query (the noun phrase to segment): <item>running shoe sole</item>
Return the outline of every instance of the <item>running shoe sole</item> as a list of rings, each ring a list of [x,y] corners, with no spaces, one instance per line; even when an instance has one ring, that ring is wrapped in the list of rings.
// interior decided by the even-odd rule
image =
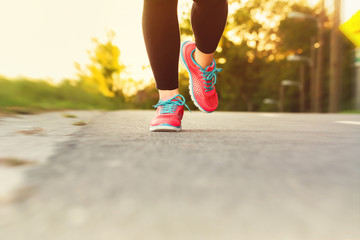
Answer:
[[[152,132],[180,132],[182,130],[181,126],[178,127],[167,124],[162,124],[160,125],[152,126],[151,125],[149,130]]]

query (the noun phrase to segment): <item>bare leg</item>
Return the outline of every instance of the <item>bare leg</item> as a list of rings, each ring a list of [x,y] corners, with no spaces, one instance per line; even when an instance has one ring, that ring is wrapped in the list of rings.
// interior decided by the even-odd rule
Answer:
[[[209,54],[201,52],[197,47],[194,53],[194,58],[197,63],[204,69],[212,63],[212,60],[214,56],[214,53],[209,53]]]
[[[158,90],[159,92],[159,98],[160,100],[166,98],[170,98],[178,94],[179,94],[179,90],[177,87],[176,89],[170,90]]]

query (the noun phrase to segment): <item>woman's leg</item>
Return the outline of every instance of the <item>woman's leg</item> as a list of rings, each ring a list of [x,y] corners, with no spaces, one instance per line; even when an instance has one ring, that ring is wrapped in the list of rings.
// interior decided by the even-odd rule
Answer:
[[[226,23],[228,11],[228,4],[227,0],[194,0],[191,15],[191,22],[195,38],[195,42],[189,41],[184,42],[181,47],[181,60],[189,73],[189,83],[190,95],[194,103],[201,111],[209,113],[215,111],[218,106],[218,97],[215,89],[215,85],[217,82],[217,73],[222,70],[216,67],[216,63],[213,58],[214,54],[224,30]]]
[[[168,96],[172,96],[178,94],[178,67],[180,43],[180,37],[178,20],[177,15],[177,8],[178,0],[144,0],[142,22],[144,39],[150,63],[155,79],[157,88],[160,94],[160,99]]]
[[[228,4],[227,0],[195,0],[192,6],[191,17],[191,22],[193,30],[195,37],[196,46],[196,50],[194,54],[195,61],[204,68],[212,63],[213,56],[215,51],[217,47],[224,30],[226,24],[228,13]]]

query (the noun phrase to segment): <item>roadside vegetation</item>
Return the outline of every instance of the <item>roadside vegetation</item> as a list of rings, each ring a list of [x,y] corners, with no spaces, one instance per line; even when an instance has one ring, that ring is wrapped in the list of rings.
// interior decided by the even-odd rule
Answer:
[[[289,55],[298,55],[305,59],[311,59],[313,50],[316,52],[314,41],[318,33],[317,25],[314,19],[319,18],[319,6],[311,8],[300,0],[285,1],[281,0],[252,0],[241,2],[229,0],[229,4],[234,4],[226,27],[215,56],[218,66],[223,69],[218,78],[217,88],[220,102],[218,110],[231,111],[279,111],[279,90],[284,79],[289,79],[293,82],[298,84],[302,68],[304,72],[305,112],[311,112],[311,83],[314,81],[309,62],[287,60]],[[75,109],[101,109],[105,110],[128,109],[150,109],[157,101],[157,93],[154,82],[148,84],[134,80],[121,73],[126,73],[126,67],[121,60],[121,47],[113,44],[115,32],[108,32],[108,41],[102,42],[93,38],[94,48],[89,51],[90,64],[83,66],[76,62],[75,70],[77,74],[77,79],[65,79],[57,84],[50,83],[44,80],[32,80],[24,78],[10,79],[0,76],[0,112],[29,113],[52,110]],[[342,73],[340,111],[358,113],[352,110],[354,106],[354,82],[353,59],[354,45],[343,36],[342,41],[342,54],[341,59]],[[321,112],[327,112],[329,103],[329,69],[331,23],[326,12],[324,24],[323,88]],[[283,111],[290,112],[300,112],[300,95],[299,88],[295,85],[286,88],[284,94]],[[180,15],[180,27],[182,40],[188,39],[192,33],[188,10]],[[182,69],[179,74],[179,85],[180,91],[185,97],[190,108],[196,109],[190,100],[188,89],[188,78],[186,72]],[[288,14],[293,11],[300,12],[312,17],[305,19],[291,19]]]

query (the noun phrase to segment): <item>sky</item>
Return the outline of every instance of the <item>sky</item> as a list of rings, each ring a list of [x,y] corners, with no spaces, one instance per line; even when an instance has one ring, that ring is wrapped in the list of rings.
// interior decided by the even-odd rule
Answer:
[[[151,68],[143,70],[142,66],[149,64],[144,44],[141,25],[142,6],[143,0],[19,0],[0,0],[0,75],[11,77],[25,76],[25,77],[46,79],[50,81],[57,82],[64,78],[76,78],[75,61],[84,66],[89,60],[87,51],[95,48],[91,40],[95,37],[102,41],[106,40],[107,30],[113,30],[116,34],[114,42],[119,47],[121,52],[120,61],[128,66],[128,71],[135,80],[148,79],[151,74]],[[360,0],[342,0],[342,23],[350,18],[360,7]],[[179,0],[179,3],[191,2],[191,0]],[[332,0],[325,0],[329,4]],[[318,0],[309,0],[316,3]]]

